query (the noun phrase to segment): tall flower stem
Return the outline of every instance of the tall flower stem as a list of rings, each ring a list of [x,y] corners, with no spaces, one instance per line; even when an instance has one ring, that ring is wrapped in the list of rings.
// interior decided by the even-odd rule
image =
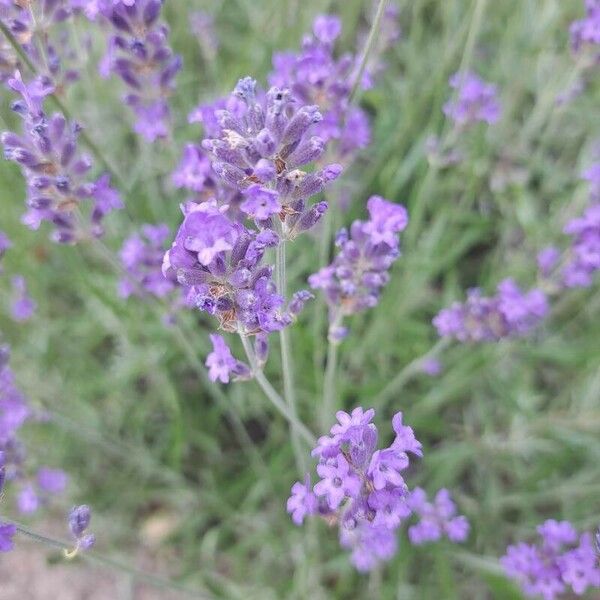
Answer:
[[[109,557],[100,554],[93,550],[88,551],[77,554],[86,560],[100,564],[127,574],[136,580],[142,582],[159,589],[168,589],[175,590],[189,597],[207,600],[211,600],[215,597],[202,591],[191,589],[177,582],[161,578],[147,572],[142,571]],[[45,536],[31,530],[26,526],[0,515],[0,520],[11,523],[15,526],[18,533],[36,542],[65,553],[72,551],[72,545],[66,542]]]
[[[305,440],[309,445],[314,446],[316,443],[316,437],[308,429],[290,409],[286,403],[266,377],[257,362],[255,355],[248,338],[245,334],[239,333],[240,337],[253,374],[254,378],[270,401],[276,409],[290,424],[295,432]]]
[[[291,352],[291,347],[287,328],[283,328],[279,333],[281,353],[281,359],[285,401],[291,414],[297,419],[297,403],[295,389],[294,367]],[[287,280],[286,275],[286,240],[281,240],[276,250],[276,254],[275,277],[277,289],[280,294],[286,297]],[[292,443],[297,466],[300,471],[305,472],[305,454],[302,449],[297,432],[292,427]]]
[[[448,338],[441,338],[432,348],[422,355],[416,358],[409,363],[402,369],[398,373],[373,399],[373,405],[379,407],[403,389],[404,385],[420,372],[423,364],[426,360],[437,356],[453,342]]]
[[[329,329],[326,368],[323,383],[323,401],[320,414],[322,427],[325,431],[336,406],[336,389],[335,384],[338,360],[338,350],[340,342],[332,337],[331,332],[338,328],[341,324],[343,318],[341,314],[337,314],[333,319]]]
[[[349,102],[351,105],[355,98],[365,69],[371,52],[375,43],[376,37],[382,21],[388,1],[389,0],[379,0],[379,2],[375,16],[365,45],[355,77],[349,98]]]

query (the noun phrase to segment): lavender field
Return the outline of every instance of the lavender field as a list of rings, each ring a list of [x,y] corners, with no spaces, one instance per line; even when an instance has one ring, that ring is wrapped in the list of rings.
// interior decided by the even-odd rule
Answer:
[[[0,261],[0,600],[286,599],[483,600],[600,598],[600,0],[219,0],[0,0]]]

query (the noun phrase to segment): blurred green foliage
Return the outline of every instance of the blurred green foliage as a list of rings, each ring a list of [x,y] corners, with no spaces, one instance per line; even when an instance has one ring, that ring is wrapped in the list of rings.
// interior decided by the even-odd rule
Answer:
[[[317,598],[450,599],[520,598],[494,562],[509,542],[528,537],[543,518],[569,518],[584,529],[600,522],[600,341],[600,295],[597,287],[570,292],[554,306],[551,318],[531,338],[483,346],[453,346],[442,354],[443,374],[436,378],[415,376],[396,394],[384,399],[377,394],[405,366],[436,343],[431,316],[475,285],[489,292],[507,275],[528,286],[535,280],[535,253],[547,243],[565,244],[561,227],[586,204],[586,188],[578,177],[600,135],[599,81],[589,77],[584,94],[559,107],[554,100],[575,81],[575,63],[568,46],[568,24],[583,13],[580,0],[417,0],[400,2],[403,37],[386,57],[387,66],[376,87],[360,99],[373,118],[373,143],[342,179],[352,198],[349,210],[333,209],[336,226],[363,215],[366,198],[373,192],[404,203],[412,216],[400,258],[378,309],[352,319],[350,337],[343,343],[337,388],[339,407],[375,406],[381,435],[391,437],[390,415],[401,409],[425,446],[425,459],[416,462],[409,479],[431,491],[448,486],[473,525],[469,542],[459,549],[443,543],[416,549],[403,540],[395,560],[369,577],[357,575],[338,546],[336,532],[319,523],[298,530],[285,514],[285,501],[296,476],[288,428],[252,383],[210,388],[198,375],[214,323],[194,313],[180,319],[194,343],[188,355],[148,302],[116,297],[116,276],[90,248],[60,248],[18,224],[23,204],[22,179],[13,164],[0,162],[1,225],[16,245],[5,257],[1,288],[5,301],[10,273],[24,273],[40,310],[25,326],[10,322],[4,302],[0,328],[13,347],[13,366],[33,404],[49,411],[51,423],[29,428],[31,454],[72,474],[72,498],[93,505],[100,548],[105,554],[145,546],[184,581],[224,598]],[[343,16],[343,47],[356,52],[356,28],[365,28],[365,4],[359,1],[238,0],[166,3],[174,50],[184,55],[184,67],[172,102],[176,116],[175,141],[151,147],[133,138],[118,82],[101,82],[92,66],[64,101],[128,184],[122,195],[136,223],[165,221],[176,228],[182,196],[171,188],[169,178],[183,144],[199,138],[200,130],[185,119],[195,103],[225,94],[240,76],[250,74],[263,83],[273,50],[296,49],[315,15],[328,9]],[[459,140],[467,160],[446,170],[429,167],[423,147],[428,136],[449,133],[441,109],[449,94],[447,79],[463,64],[499,86],[504,113],[498,125],[471,130]],[[314,304],[291,331],[301,415],[316,431],[322,383],[324,331]],[[221,46],[215,61],[207,64],[188,26],[188,10],[200,7],[214,14]],[[291,246],[289,270],[296,288],[318,267],[318,245],[307,236]],[[107,245],[116,251],[132,224],[119,214],[110,218]],[[150,524],[161,519],[173,525],[159,546],[149,538]],[[275,339],[267,372],[279,387],[279,361]],[[7,93],[0,94],[2,125],[13,124]],[[99,57],[102,41],[94,35],[92,63]],[[82,37],[90,27],[80,24],[76,32]]]

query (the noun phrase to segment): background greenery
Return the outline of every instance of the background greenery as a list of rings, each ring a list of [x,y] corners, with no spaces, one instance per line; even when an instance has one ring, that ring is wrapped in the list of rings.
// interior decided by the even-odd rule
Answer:
[[[193,344],[185,350],[175,331],[165,327],[152,304],[137,300],[122,301],[115,295],[116,275],[91,248],[61,248],[46,241],[46,232],[29,232],[17,222],[23,207],[22,179],[13,164],[0,162],[1,223],[16,247],[6,255],[1,287],[4,303],[0,328],[13,347],[13,367],[33,403],[48,410],[51,423],[29,428],[31,455],[71,473],[71,499],[92,504],[99,550],[117,557],[144,545],[171,574],[220,598],[358,598],[447,599],[520,598],[518,591],[505,581],[495,561],[509,542],[529,536],[544,518],[571,518],[581,528],[594,528],[600,520],[600,407],[600,297],[597,286],[564,294],[543,326],[529,339],[482,346],[453,346],[443,353],[444,374],[436,378],[413,376],[397,394],[378,394],[401,369],[436,343],[430,318],[443,306],[464,296],[464,289],[477,285],[490,292],[503,277],[512,276],[527,286],[535,282],[535,252],[550,242],[564,243],[562,225],[585,207],[587,191],[578,174],[590,162],[600,130],[599,82],[589,78],[586,91],[569,104],[556,106],[556,96],[570,87],[578,73],[568,46],[568,24],[584,12],[580,0],[417,0],[400,2],[403,37],[386,57],[387,67],[377,86],[360,100],[373,117],[373,143],[342,179],[353,199],[347,212],[334,208],[337,225],[363,215],[366,198],[373,192],[406,204],[413,220],[403,238],[403,252],[378,308],[351,320],[352,335],[343,343],[337,388],[339,407],[375,406],[382,437],[391,437],[390,415],[401,409],[425,446],[425,459],[415,462],[409,480],[431,491],[447,485],[473,526],[466,546],[439,544],[413,549],[403,536],[396,559],[370,576],[358,576],[338,546],[337,534],[323,523],[296,529],[285,512],[285,500],[297,476],[287,427],[252,382],[219,388],[206,384],[201,375],[213,323],[194,313],[180,319]],[[273,50],[296,49],[316,14],[328,10],[340,14],[344,20],[343,48],[357,52],[356,31],[365,29],[365,1],[225,0],[221,2],[171,2],[165,7],[174,49],[185,57],[173,104],[176,117],[175,142],[150,147],[129,134],[129,113],[120,104],[121,85],[100,81],[92,65],[64,101],[127,183],[123,194],[134,221],[179,223],[181,195],[171,188],[169,176],[184,142],[199,139],[200,129],[185,120],[194,104],[226,93],[240,76],[250,74],[263,83]],[[499,124],[470,131],[458,141],[468,158],[460,165],[439,171],[428,165],[423,145],[428,136],[449,134],[441,109],[449,94],[447,79],[463,64],[499,86],[504,111]],[[302,418],[317,431],[323,367],[323,321],[313,306],[291,331]],[[40,308],[32,321],[19,326],[8,319],[6,294],[11,273],[23,273]],[[203,8],[215,15],[221,47],[214,63],[207,63],[188,27],[188,9]],[[290,273],[297,288],[319,264],[318,245],[306,235],[290,248]],[[123,215],[110,218],[107,245],[115,251],[132,226]],[[280,386],[276,339],[267,369],[272,380]],[[14,122],[6,92],[0,96],[3,127]],[[101,51],[101,40],[95,36],[91,66]],[[80,40],[91,28],[82,24],[76,29]]]

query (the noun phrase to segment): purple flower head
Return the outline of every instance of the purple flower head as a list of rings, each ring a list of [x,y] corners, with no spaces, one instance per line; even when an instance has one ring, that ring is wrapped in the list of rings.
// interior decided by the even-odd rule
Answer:
[[[273,54],[273,71],[269,77],[269,83],[274,86],[287,88],[298,102],[310,105],[315,104],[319,106],[322,118],[314,127],[315,134],[325,142],[337,141],[334,151],[340,159],[349,159],[370,142],[370,131],[369,122],[365,112],[359,108],[350,108],[351,83],[357,63],[356,58],[347,54],[336,57],[334,45],[341,32],[341,23],[338,17],[330,15],[320,15],[315,20],[313,26],[313,35],[305,36],[300,53],[285,52]]]
[[[52,239],[58,243],[71,244],[91,236],[99,237],[102,233],[101,220],[109,211],[123,207],[120,199],[114,190],[110,188],[107,175],[95,181],[90,180],[89,172],[93,164],[89,158],[78,151],[78,137],[82,127],[78,123],[70,122],[60,112],[48,116],[43,109],[43,98],[53,90],[46,81],[38,78],[25,85],[18,71],[12,81],[12,88],[21,94],[22,99],[13,104],[13,108],[23,121],[22,134],[6,131],[0,136],[6,159],[18,163],[26,180],[26,199],[27,211],[22,218],[22,222],[31,229],[38,229],[43,221],[50,222],[54,228]],[[91,208],[85,213],[83,223],[79,217],[79,209],[86,205]]]
[[[456,90],[456,98],[446,103],[443,108],[444,113],[458,125],[464,127],[480,121],[492,124],[499,119],[501,111],[500,105],[497,99],[497,86],[485,82],[472,72],[462,73],[457,73],[452,76],[449,81],[451,87]]]
[[[389,280],[388,270],[399,255],[399,232],[405,228],[407,223],[406,211],[403,206],[387,201],[377,196],[373,196],[368,200],[369,221],[355,221],[349,231],[341,230],[335,239],[339,250],[333,262],[308,278],[308,283],[314,289],[322,289],[330,309],[330,320],[334,326],[339,326],[340,316],[350,315],[373,307],[377,304],[382,289]]]
[[[585,4],[586,10],[585,18],[573,22],[570,27],[571,45],[574,52],[578,52],[586,48],[596,49],[600,44],[600,3],[596,0],[586,0]]]
[[[304,520],[305,516],[316,514],[318,507],[318,502],[316,496],[311,490],[310,475],[307,474],[303,483],[297,482],[291,487],[291,495],[287,502],[287,511],[292,517],[293,522],[297,525],[301,525]]]
[[[441,337],[450,337],[462,342],[472,342],[495,341],[508,337],[526,335],[542,321],[549,311],[546,296],[542,291],[534,288],[524,294],[512,279],[506,279],[498,285],[496,297],[484,297],[478,289],[469,290],[467,301],[463,304],[456,303],[443,310],[434,318],[433,323]]]
[[[51,494],[61,494],[65,489],[68,482],[68,477],[65,472],[59,469],[53,469],[46,467],[41,467],[37,473],[37,483],[41,491]]]
[[[337,523],[339,527],[340,544],[351,551],[350,561],[360,571],[368,571],[381,562],[389,560],[394,555],[397,546],[395,532],[403,521],[411,512],[407,487],[401,473],[408,465],[408,455],[393,445],[388,448],[377,450],[378,431],[372,422],[374,411],[356,407],[351,413],[337,412],[338,423],[331,428],[331,436],[322,436],[311,454],[320,459],[316,469],[320,479],[314,486],[310,496],[310,482],[308,478],[302,483],[297,482],[292,489],[292,496],[288,501],[288,509],[295,523],[300,524],[306,515],[313,514],[321,516],[330,524]],[[460,537],[460,522],[449,524],[449,536]],[[408,441],[410,429],[395,418],[395,430],[400,424],[402,437]],[[413,434],[412,447],[416,444]]]
[[[234,358],[230,349],[220,335],[211,333],[210,338],[213,345],[213,351],[207,356],[206,365],[209,370],[209,377],[211,381],[221,381],[221,383],[229,383],[231,373],[237,378],[245,378],[250,376],[250,369],[244,364]]]
[[[84,551],[89,549],[95,544],[95,535],[86,532],[90,524],[91,518],[91,511],[89,506],[85,505],[72,507],[67,520],[69,529],[76,543],[75,549],[71,554],[73,555],[80,550]]]
[[[527,544],[522,542],[508,547],[505,555],[500,561],[508,577],[516,581],[527,596],[541,596],[547,600],[553,600],[569,590],[578,595],[584,594],[589,587],[596,588],[600,587],[600,568],[598,564],[596,551],[593,545],[591,533],[584,533],[579,538],[573,526],[567,521],[548,520],[537,528],[541,539],[539,544]]]
[[[136,118],[133,130],[149,142],[168,137],[170,130],[170,109],[166,98],[173,92],[175,77],[182,65],[181,57],[173,53],[168,43],[169,29],[160,19],[162,4],[161,0],[129,0],[126,2],[106,3],[101,6],[100,11],[113,29],[114,33],[108,40],[106,57],[102,61],[101,72],[104,77],[113,74],[119,76],[130,91],[124,100],[134,111]]]
[[[33,485],[28,484],[20,490],[17,496],[17,506],[19,511],[23,514],[31,514],[36,512],[40,506],[40,498],[33,486]]]
[[[21,276],[15,276],[12,280],[12,285],[14,298],[11,307],[11,315],[13,319],[18,322],[23,322],[29,320],[33,315],[37,309],[37,305],[33,299],[29,296],[25,279]]]
[[[30,416],[30,410],[26,398],[16,386],[14,375],[8,363],[10,353],[7,346],[0,347],[0,447],[3,447],[13,439],[16,433]]]
[[[453,543],[465,541],[468,536],[470,528],[467,518],[461,515],[456,516],[456,507],[447,489],[442,489],[437,492],[433,503],[427,502],[427,496],[424,490],[416,487],[409,495],[408,504],[411,509],[420,519],[418,523],[410,527],[408,531],[411,544],[420,545],[427,542],[440,540],[444,534]]]
[[[441,374],[443,370],[443,366],[439,359],[433,358],[428,358],[423,360],[420,366],[422,372],[431,377],[435,377]]]
[[[11,523],[0,523],[0,552],[4,552],[4,553],[12,551],[14,547],[13,539],[15,535],[17,530],[15,525]]]
[[[205,156],[200,148],[193,144],[186,144],[182,158],[178,166],[172,175],[173,184],[178,188],[184,188],[199,193],[203,191],[212,180],[213,176],[209,159]]]
[[[169,227],[165,224],[152,225],[146,224],[141,226],[139,233],[134,233],[125,240],[119,254],[121,263],[127,275],[119,281],[119,294],[125,298],[132,296],[142,297],[148,295],[164,298],[173,292],[176,287],[175,279],[165,277],[162,272],[162,263],[166,243],[170,235]]]

